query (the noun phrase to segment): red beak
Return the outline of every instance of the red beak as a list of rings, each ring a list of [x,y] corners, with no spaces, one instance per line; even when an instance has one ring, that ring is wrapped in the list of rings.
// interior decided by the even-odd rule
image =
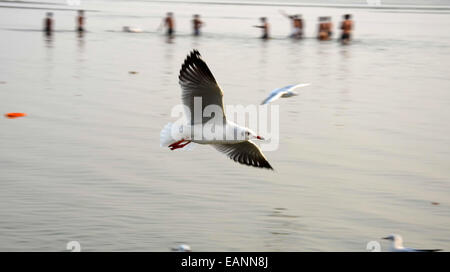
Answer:
[[[264,138],[260,136],[255,137],[260,140],[264,140]]]

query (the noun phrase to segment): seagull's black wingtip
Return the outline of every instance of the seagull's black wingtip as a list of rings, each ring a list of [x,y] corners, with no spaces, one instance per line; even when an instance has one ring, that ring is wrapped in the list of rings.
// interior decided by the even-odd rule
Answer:
[[[259,165],[255,165],[243,164],[251,167],[253,167],[261,168],[273,171],[275,171],[273,167],[267,162]]]
[[[251,166],[261,168],[267,169],[270,170],[275,171],[274,169],[267,160],[264,161],[259,163],[259,165],[248,165]]]
[[[234,157],[230,157],[230,159],[234,161],[243,165],[245,165],[249,167],[261,168],[270,170],[275,171],[274,169],[267,160],[263,161],[261,161],[257,163],[250,164],[245,162],[238,159],[238,157],[232,158]]]
[[[190,54],[190,57],[195,58],[201,58],[201,55],[197,49],[193,49]]]
[[[274,168],[270,165],[271,164],[267,162],[267,166],[265,168],[269,169],[270,170],[275,171]]]
[[[212,73],[205,62],[202,58],[198,50],[193,49],[187,56],[182,65],[179,73],[179,77],[180,82],[186,81],[186,82],[198,80],[202,79],[207,82],[217,84],[215,79]]]
[[[201,59],[201,55],[198,50],[194,49],[187,55],[183,64],[183,65],[187,66],[192,63],[193,63],[197,60],[199,60]]]

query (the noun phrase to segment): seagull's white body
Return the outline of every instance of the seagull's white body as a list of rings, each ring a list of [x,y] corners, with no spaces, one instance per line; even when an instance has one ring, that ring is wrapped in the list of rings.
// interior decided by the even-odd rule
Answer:
[[[255,167],[273,169],[257,145],[250,140],[255,139],[264,139],[247,128],[243,127],[227,120],[223,107],[223,93],[205,62],[202,59],[198,51],[194,50],[188,56],[184,62],[180,71],[179,80],[182,90],[182,100],[186,110],[185,115],[187,121],[183,124],[167,124],[161,132],[160,136],[161,146],[166,146],[173,150],[185,147],[191,143],[203,144],[207,144],[212,146],[219,151],[227,155],[236,162]],[[195,116],[196,112],[203,113],[208,106],[213,106],[217,110],[211,117],[199,116]],[[213,125],[214,129],[208,131],[214,131],[218,135],[208,135],[204,133],[204,128],[210,128],[209,125]],[[198,98],[202,101],[197,105]],[[196,110],[195,107],[201,107]]]
[[[262,105],[270,103],[280,98],[285,98],[294,96],[298,95],[298,93],[293,91],[295,90],[295,89],[308,86],[311,84],[307,83],[303,84],[290,85],[280,88],[278,88],[272,91],[271,92],[267,98],[261,103]]]
[[[384,239],[389,240],[391,241],[390,252],[431,252],[440,251],[440,249],[417,249],[405,247],[403,245],[403,240],[401,236],[397,234],[392,234],[388,236],[383,238]]]

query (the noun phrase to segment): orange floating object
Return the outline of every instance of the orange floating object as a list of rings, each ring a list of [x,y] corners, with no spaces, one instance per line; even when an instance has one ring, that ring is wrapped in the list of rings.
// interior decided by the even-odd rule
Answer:
[[[27,116],[26,115],[25,113],[8,113],[4,115],[6,116],[4,117],[11,118],[15,118]]]

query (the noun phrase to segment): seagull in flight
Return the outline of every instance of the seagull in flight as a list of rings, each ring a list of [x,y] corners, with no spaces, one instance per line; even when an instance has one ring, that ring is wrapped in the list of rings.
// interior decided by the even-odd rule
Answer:
[[[252,140],[263,140],[265,139],[248,128],[240,126],[231,121],[227,120],[223,106],[223,93],[216,81],[212,73],[197,50],[193,50],[186,58],[181,68],[179,75],[179,81],[182,91],[182,101],[185,108],[185,116],[187,121],[185,125],[179,125],[170,123],[165,126],[161,132],[160,137],[161,146],[168,147],[172,150],[179,149],[193,143],[210,145],[236,162],[246,165],[260,168],[273,169],[260,149]],[[207,138],[201,133],[204,126],[210,124],[214,124],[215,130],[221,131],[227,135],[233,135],[233,137],[221,137]],[[198,116],[198,111],[205,112],[205,108],[212,105],[218,109],[212,117]],[[197,103],[199,98],[201,98],[201,104]],[[197,111],[193,108],[197,107]]]
[[[261,104],[262,105],[267,104],[276,100],[280,98],[285,98],[289,97],[296,96],[299,94],[296,92],[294,92],[294,89],[305,87],[310,85],[309,83],[305,83],[303,84],[290,85],[280,88],[278,88],[272,91],[269,95]]]
[[[387,240],[392,241],[390,251],[393,252],[432,252],[441,251],[441,249],[420,249],[408,248],[403,246],[403,240],[401,236],[397,234],[391,234],[391,235],[381,238]]]

